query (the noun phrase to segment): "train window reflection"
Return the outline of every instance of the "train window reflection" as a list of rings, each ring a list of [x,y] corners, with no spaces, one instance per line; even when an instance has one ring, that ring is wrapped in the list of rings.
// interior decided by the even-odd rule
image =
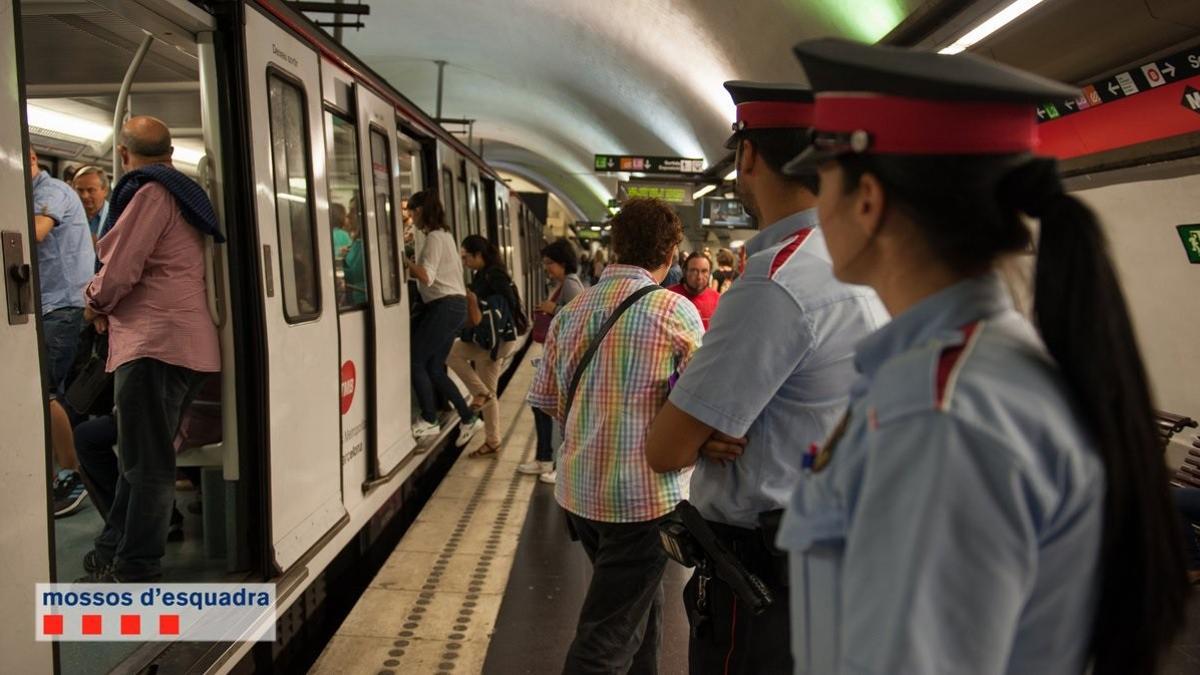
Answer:
[[[393,207],[393,197],[391,175],[391,157],[386,136],[376,129],[370,129],[370,144],[373,186],[373,191],[375,202],[375,228],[382,280],[382,299],[385,304],[394,304],[400,300],[400,284],[396,229]]]
[[[272,147],[280,260],[285,315],[290,323],[316,318],[321,311],[312,201],[311,180],[308,169],[309,147],[309,133],[304,93],[297,85],[276,75],[268,75],[270,131]]]
[[[326,122],[329,135],[328,150],[328,176],[330,207],[330,222],[333,247],[333,258],[338,311],[343,312],[364,308],[368,301],[365,247],[359,171],[360,165],[356,130],[353,122],[333,113],[326,113]]]

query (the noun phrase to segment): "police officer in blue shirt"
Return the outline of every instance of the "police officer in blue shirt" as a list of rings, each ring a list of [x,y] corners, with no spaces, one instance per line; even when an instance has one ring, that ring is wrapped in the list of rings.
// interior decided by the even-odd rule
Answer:
[[[647,437],[647,457],[654,470],[667,471],[695,464],[689,498],[727,548],[774,591],[776,602],[758,616],[735,597],[729,585],[719,577],[697,571],[684,592],[693,631],[688,657],[692,673],[782,673],[790,669],[785,558],[774,549],[759,523],[762,516],[782,509],[800,475],[804,447],[823,438],[842,415],[854,374],[851,359],[854,344],[886,321],[886,315],[871,289],[844,285],[833,278],[824,238],[814,216],[816,186],[812,176],[791,178],[780,172],[783,164],[807,145],[813,105],[810,92],[792,85],[727,83],[736,103],[737,190],[744,204],[768,230],[788,232],[780,241],[749,258],[745,271],[722,298],[700,350],[683,373]]]
[[[35,234],[38,245],[38,263],[43,329],[51,393],[61,395],[75,354],[75,349],[83,323],[84,290],[94,274],[95,253],[84,207],[75,191],[65,183],[40,170],[35,152],[30,149],[31,183]]]
[[[778,542],[790,552],[793,651],[797,673],[1083,673],[1153,673],[1156,660],[1182,622],[1186,584],[1146,378],[1117,278],[1094,214],[1062,190],[1054,160],[1031,156],[1037,137],[1035,103],[1073,96],[1076,89],[981,59],[825,40],[800,43],[796,51],[817,93],[813,145],[785,170],[819,169],[821,188],[818,208],[837,279],[874,287],[894,319],[858,346],[854,362],[859,372],[848,413],[828,440],[805,459],[806,475],[791,499]],[[995,270],[1002,257],[1032,250],[1032,235],[1020,214],[1039,219],[1033,325],[1015,309]]]

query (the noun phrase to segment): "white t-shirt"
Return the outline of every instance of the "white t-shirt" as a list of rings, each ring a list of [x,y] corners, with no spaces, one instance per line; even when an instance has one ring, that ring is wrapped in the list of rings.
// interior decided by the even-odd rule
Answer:
[[[456,295],[465,296],[464,274],[457,246],[451,234],[445,230],[434,230],[426,235],[424,245],[418,256],[417,264],[425,269],[429,277],[429,284],[418,283],[419,292],[424,302],[431,302],[444,297]]]

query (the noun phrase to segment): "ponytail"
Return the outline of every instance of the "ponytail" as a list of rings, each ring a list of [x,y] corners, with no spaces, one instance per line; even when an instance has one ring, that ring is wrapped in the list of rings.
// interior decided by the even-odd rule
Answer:
[[[1177,519],[1167,493],[1168,479],[1154,423],[1150,389],[1123,295],[1096,216],[1082,203],[1062,190],[1055,161],[1037,157],[1010,170],[998,183],[997,200],[1003,208],[1015,209],[1040,220],[1034,296],[1034,319],[1047,349],[1057,363],[1087,429],[1091,431],[1105,468],[1106,484],[1100,566],[1100,589],[1090,647],[1095,675],[1154,673],[1163,651],[1185,620],[1186,581]]]

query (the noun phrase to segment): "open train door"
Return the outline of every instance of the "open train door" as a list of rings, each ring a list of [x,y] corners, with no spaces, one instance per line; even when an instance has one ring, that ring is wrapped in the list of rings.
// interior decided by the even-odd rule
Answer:
[[[1,283],[7,306],[0,320],[0,371],[5,385],[0,390],[0,476],[0,513],[5,514],[0,520],[0,565],[8,581],[0,585],[0,604],[9,616],[0,640],[5,671],[28,673],[54,671],[52,643],[35,641],[35,582],[50,582],[50,558],[47,447],[44,413],[46,402],[40,369],[36,291],[32,269],[37,255],[29,207],[28,151],[23,142],[24,115],[20,77],[18,39],[0,39],[0,156],[7,159],[0,163],[0,203],[7,206],[0,228],[4,279]],[[15,1],[0,0],[0,37],[17,36],[18,23],[15,14]]]
[[[245,27],[248,98],[258,240],[262,266],[260,291],[264,302],[263,340],[266,348],[269,438],[268,455],[270,532],[274,561],[281,571],[289,568],[334,528],[348,521],[341,492],[339,338],[330,241],[325,154],[318,54],[254,8],[246,6]]]
[[[366,225],[372,244],[368,270],[374,289],[370,295],[373,331],[368,340],[374,371],[369,381],[369,395],[372,402],[374,435],[369,444],[373,479],[387,477],[416,446],[411,431],[410,400],[409,311],[400,259],[399,211],[397,201],[399,173],[395,143],[397,132],[394,107],[365,87],[359,85],[356,89],[361,163],[364,180]]]

